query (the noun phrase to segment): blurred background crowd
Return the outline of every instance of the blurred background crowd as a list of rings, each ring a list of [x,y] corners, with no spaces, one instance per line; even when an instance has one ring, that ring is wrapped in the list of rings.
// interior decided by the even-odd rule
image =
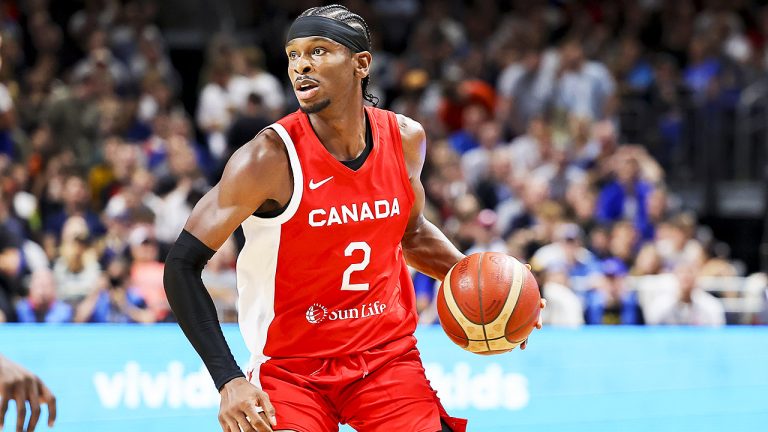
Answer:
[[[766,265],[758,250],[764,234],[766,146],[763,101],[768,93],[768,8],[746,0],[482,1],[357,0],[343,3],[367,20],[375,42],[371,89],[382,106],[422,122],[430,140],[423,179],[428,199],[426,214],[465,252],[502,251],[531,264],[549,303],[544,321],[553,325],[612,324],[767,324]],[[227,157],[264,127],[298,107],[285,73],[284,33],[293,18],[316,1],[274,1],[88,0],[84,1],[5,0],[0,3],[0,196],[0,322],[172,322],[162,284],[163,259],[198,199],[217,181]],[[222,321],[236,321],[235,260],[243,239],[236,233],[216,254],[202,274]],[[423,323],[435,322],[433,279],[413,273]]]

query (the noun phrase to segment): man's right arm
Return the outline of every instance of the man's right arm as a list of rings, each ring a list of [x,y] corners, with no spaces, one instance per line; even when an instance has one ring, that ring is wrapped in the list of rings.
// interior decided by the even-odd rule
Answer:
[[[164,284],[169,303],[183,331],[204,362],[222,396],[222,405],[225,398],[224,385],[237,379],[238,385],[247,384],[241,371],[234,359],[223,335],[212,300],[201,280],[202,269],[214,253],[243,221],[269,199],[280,201],[277,197],[286,190],[290,190],[290,168],[287,155],[281,140],[273,130],[267,129],[236,152],[227,163],[221,180],[196,205],[181,234],[169,253],[165,263]],[[258,414],[237,412],[237,418],[219,419],[223,426],[237,427],[231,421],[241,422],[249,414],[250,423],[258,422]],[[268,414],[275,415],[266,397],[256,395],[260,399],[256,404],[263,407]]]

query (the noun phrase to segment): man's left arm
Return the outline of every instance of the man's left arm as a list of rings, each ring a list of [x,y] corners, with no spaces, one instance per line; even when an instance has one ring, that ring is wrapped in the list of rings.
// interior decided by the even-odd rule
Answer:
[[[453,266],[459,261],[465,257],[438,228],[424,217],[423,212],[425,201],[425,193],[420,177],[426,154],[426,136],[422,126],[417,122],[401,115],[397,116],[403,143],[404,156],[409,175],[409,179],[415,196],[406,231],[401,242],[406,260],[409,265],[419,271],[438,280],[442,281]],[[539,329],[543,326],[541,314],[535,327]],[[546,300],[542,299],[540,303],[540,309],[546,308]],[[521,344],[520,349],[525,349],[527,345],[527,339]]]
[[[404,116],[397,116],[403,143],[403,151],[410,182],[415,198],[411,208],[408,226],[401,242],[406,260],[409,265],[419,271],[433,278],[442,281],[452,266],[465,257],[438,228],[424,217],[425,193],[420,178],[426,154],[426,136],[423,128],[419,123]]]

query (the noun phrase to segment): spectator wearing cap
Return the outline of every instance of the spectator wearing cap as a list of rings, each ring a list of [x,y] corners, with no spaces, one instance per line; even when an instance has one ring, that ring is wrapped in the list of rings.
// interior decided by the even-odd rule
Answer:
[[[41,269],[32,273],[29,284],[29,296],[19,301],[16,306],[17,317],[19,322],[26,323],[63,323],[70,322],[73,317],[73,310],[70,305],[56,298],[56,281],[52,272],[47,269]]]
[[[610,258],[602,262],[600,270],[601,275],[596,276],[595,287],[585,293],[585,320],[587,324],[612,324],[639,325],[644,323],[643,313],[641,309],[637,292],[628,290],[626,283],[627,268],[621,260],[614,258]]]
[[[149,309],[153,311],[158,322],[164,320],[169,316],[170,310],[163,285],[163,276],[164,266],[158,259],[158,244],[150,226],[140,225],[133,229],[129,235],[129,241],[132,264],[130,268],[130,284],[138,295],[145,300]]]
[[[678,288],[668,295],[657,298],[650,306],[646,314],[648,324],[667,325],[721,326],[725,324],[725,311],[722,302],[696,285],[698,273],[701,269],[696,263],[683,261],[674,270]]]
[[[128,268],[126,262],[121,259],[115,259],[109,265],[105,273],[100,275],[97,288],[90,293],[77,307],[74,320],[78,322],[103,323],[150,323],[155,322],[155,313],[148,309],[143,299],[135,290],[128,286]]]

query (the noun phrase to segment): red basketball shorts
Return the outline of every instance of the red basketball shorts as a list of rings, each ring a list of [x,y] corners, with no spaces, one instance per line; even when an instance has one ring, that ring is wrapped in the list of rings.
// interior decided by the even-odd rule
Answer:
[[[301,432],[337,432],[339,423],[348,424],[360,432],[441,432],[441,419],[455,432],[466,432],[466,420],[449,417],[426,378],[414,337],[407,337],[359,354],[327,359],[294,358],[288,359],[270,359],[258,368],[261,387],[269,396],[276,412],[277,424],[276,430],[286,429]],[[253,370],[248,372],[248,380],[257,385]]]

